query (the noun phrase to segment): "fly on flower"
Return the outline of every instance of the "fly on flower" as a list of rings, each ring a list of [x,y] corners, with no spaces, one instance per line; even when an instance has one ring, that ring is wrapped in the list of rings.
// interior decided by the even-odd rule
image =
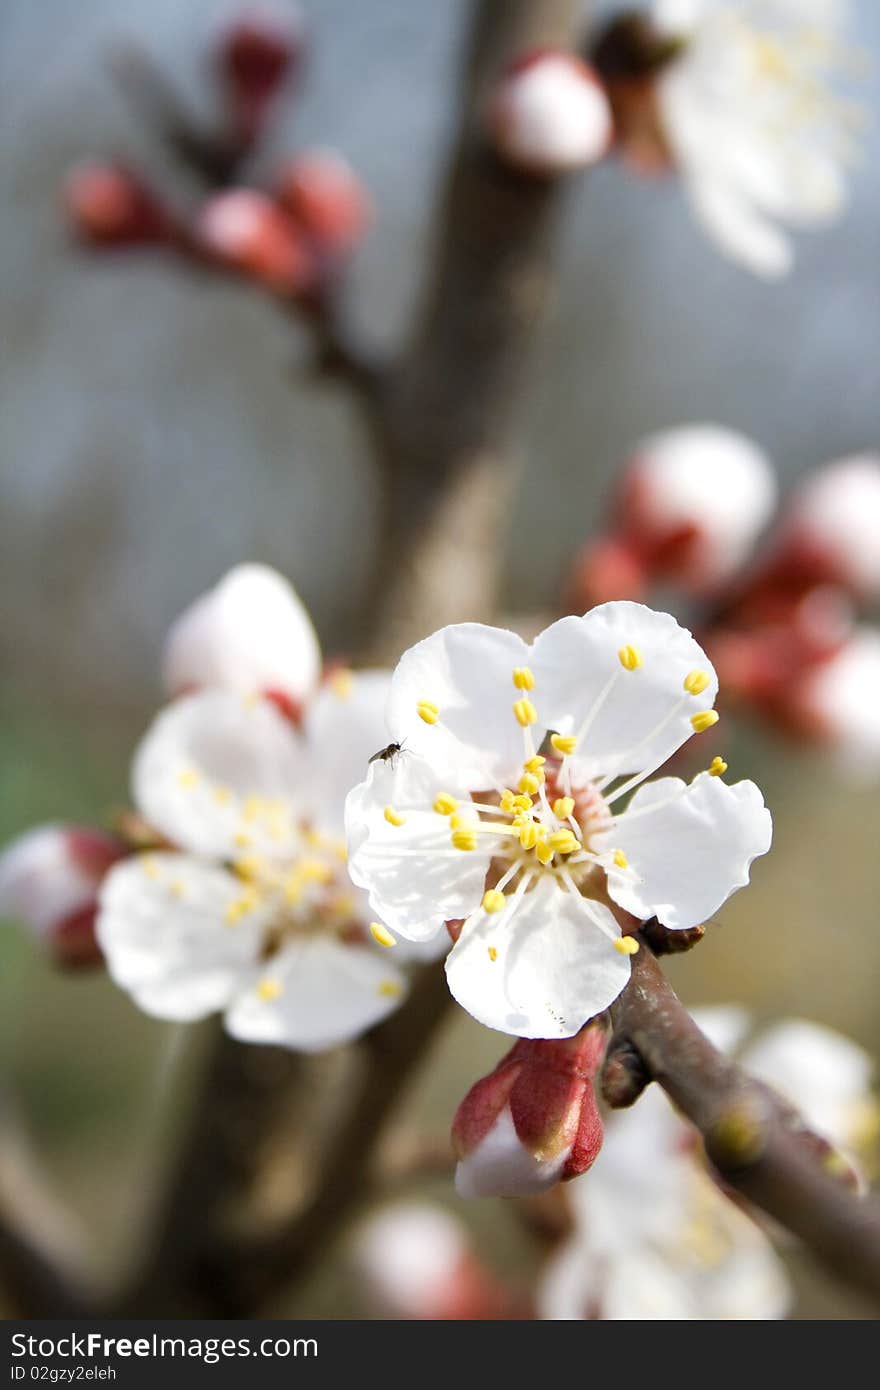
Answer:
[[[554,623],[530,646],[511,632],[471,623],[444,628],[405,653],[392,678],[387,710],[390,732],[408,747],[406,760],[373,762],[363,783],[348,796],[346,812],[350,877],[369,893],[371,908],[391,932],[413,941],[431,940],[447,921],[461,924],[446,966],[451,991],[462,1005],[487,1026],[524,1037],[568,1037],[611,1003],[629,979],[629,957],[638,945],[621,927],[612,906],[641,921],[655,916],[671,930],[690,928],[712,915],[734,890],[748,882],[750,861],[770,848],[771,819],[753,782],[724,783],[725,763],[719,755],[689,785],[676,777],[647,781],[685,741],[716,724],[716,674],[696,641],[671,616],[621,601]]]

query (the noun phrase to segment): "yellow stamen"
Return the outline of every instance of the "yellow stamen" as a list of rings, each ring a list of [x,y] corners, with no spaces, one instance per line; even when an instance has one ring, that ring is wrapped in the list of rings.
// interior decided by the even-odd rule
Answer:
[[[498,953],[497,949],[493,946],[488,946],[488,954],[491,961],[496,962]]]
[[[639,942],[630,936],[622,936],[613,942],[613,946],[616,951],[622,955],[629,956],[634,956],[640,949]]]
[[[322,859],[304,859],[297,864],[294,870],[294,876],[305,882],[328,883],[334,878],[334,872],[331,866]]]
[[[511,816],[515,812],[517,798],[512,790],[505,788],[501,794],[499,803],[501,811]]]
[[[452,843],[455,848],[464,851],[471,851],[476,849],[477,845],[477,836],[474,830],[470,829],[456,829],[452,835]]]
[[[160,868],[153,856],[149,855],[141,856],[140,862],[143,873],[149,878],[155,880],[160,877]]]
[[[265,861],[261,856],[254,854],[239,857],[233,864],[233,870],[238,877],[245,880],[252,880],[265,871]]]
[[[283,993],[283,988],[280,982],[271,978],[265,978],[257,984],[257,993],[263,1002],[271,1002],[277,999]]]
[[[560,753],[564,755],[569,755],[573,753],[577,746],[577,737],[570,735],[565,735],[553,733],[550,740],[552,746]]]
[[[525,772],[521,777],[518,784],[519,792],[531,795],[537,793],[541,783],[538,777],[534,774],[530,772]]]
[[[625,645],[618,650],[618,658],[623,668],[628,671],[633,671],[641,667],[643,663],[643,659],[639,649],[632,645]]]
[[[186,768],[179,771],[177,779],[179,784],[182,788],[189,789],[197,785],[200,779],[200,773],[194,768]]]
[[[500,912],[505,907],[506,901],[504,893],[495,889],[485,891],[482,901],[482,905],[485,911],[490,914],[494,914]]]
[[[721,776],[728,770],[728,764],[719,756],[715,756],[708,769],[709,775],[716,777]]]
[[[379,946],[388,947],[393,947],[396,943],[396,939],[388,929],[382,924],[378,922],[372,922],[370,925],[370,931],[373,938]]]
[[[528,820],[521,825],[519,832],[519,840],[522,847],[527,850],[531,850],[535,848],[538,843],[539,837],[539,832],[538,827],[533,820]]]
[[[695,732],[700,733],[705,731],[717,723],[720,717],[717,711],[709,709],[691,716],[690,722]]]
[[[425,700],[417,702],[417,712],[419,716],[426,724],[433,725],[437,723],[439,716],[439,707],[432,702]]]
[[[513,683],[516,688],[520,690],[530,691],[535,688],[535,677],[530,667],[519,667],[513,669]]]
[[[529,758],[523,765],[524,771],[538,775],[546,762],[546,758],[539,754],[536,754]]]
[[[400,827],[405,824],[406,818],[396,810],[391,804],[385,806],[383,814],[386,822],[395,827]]]
[[[378,991],[380,996],[390,998],[397,997],[402,991],[402,986],[396,981],[388,981],[381,982]]]
[[[221,785],[214,787],[213,796],[215,801],[219,804],[227,804],[231,798],[231,793],[229,788]]]
[[[562,854],[570,854],[580,848],[580,842],[570,829],[561,829],[550,834],[547,838],[546,843],[551,850]]]
[[[710,674],[704,670],[698,669],[693,669],[686,677],[683,683],[683,687],[686,693],[695,696],[699,695],[706,689],[710,682]]]
[[[564,820],[571,816],[573,812],[575,804],[574,798],[567,796],[563,796],[554,800],[552,807],[554,814],[559,818]]]
[[[621,869],[627,869],[629,862],[627,857],[622,849],[614,850],[613,859],[615,866]]]
[[[449,793],[440,793],[436,798],[433,804],[433,810],[437,813],[444,816],[451,815],[456,809],[458,805],[457,799]]]
[[[341,668],[334,672],[329,682],[332,692],[341,700],[348,699],[351,695],[354,683],[354,677],[352,671],[346,668]]]
[[[248,834],[244,832],[238,832],[234,837],[234,842],[236,846],[243,848],[249,847],[252,843],[252,837]]]
[[[537,711],[534,704],[528,698],[522,698],[514,703],[513,707],[513,711],[518,723],[524,728],[536,723],[538,718]]]
[[[472,829],[479,820],[479,815],[475,819],[474,815],[465,811],[456,811],[450,817],[450,828],[453,830]]]
[[[547,866],[552,861],[554,852],[547,841],[541,841],[536,845],[535,850],[536,856],[542,865]]]
[[[532,804],[531,797],[525,794],[521,794],[514,797],[514,807],[519,812],[523,812],[530,811]]]

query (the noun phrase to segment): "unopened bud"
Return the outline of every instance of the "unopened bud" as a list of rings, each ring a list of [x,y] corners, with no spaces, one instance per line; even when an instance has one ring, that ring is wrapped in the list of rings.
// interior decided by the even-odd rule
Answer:
[[[846,458],[830,464],[810,478],[794,497],[780,535],[774,570],[791,583],[800,575],[804,583],[834,582],[843,585],[860,598],[873,599],[880,596],[880,455],[864,454]]]
[[[288,9],[285,13],[256,8],[244,14],[224,28],[217,43],[217,65],[226,84],[238,135],[244,145],[252,143],[262,130],[270,105],[284,82],[294,77],[301,64],[304,46],[305,25],[300,11]]]
[[[369,227],[373,216],[372,203],[364,185],[344,158],[333,150],[313,150],[290,161],[281,170],[277,186],[279,199],[322,256],[336,258],[349,254],[357,245]]]
[[[260,564],[237,565],[214,587],[188,607],[171,626],[165,644],[162,667],[164,688],[171,696],[201,688],[214,687],[249,694],[270,695],[290,713],[312,691],[320,675],[320,651],[317,637],[307,612],[290,584],[275,570]]]
[[[459,1160],[456,1173],[456,1188],[461,1196],[520,1196],[539,1192],[586,1171],[596,1159],[602,1144],[602,1125],[592,1084],[605,1052],[605,1031],[603,1025],[591,1021],[573,1038],[561,1040],[519,1040],[492,1073],[475,1084],[460,1104],[453,1123],[452,1138]]]
[[[880,770],[880,632],[862,627],[827,660],[819,663],[800,681],[789,687],[791,710],[799,728],[835,750],[846,770],[857,777],[874,778]]]
[[[584,168],[600,160],[607,152],[612,136],[612,115],[602,86],[592,69],[571,53],[561,50],[544,50],[525,56],[503,77],[492,98],[488,112],[488,126],[496,153],[510,166],[536,176],[553,177]]]
[[[695,593],[710,591],[737,571],[772,513],[776,496],[775,479],[767,456],[743,435],[715,425],[692,425],[651,436],[638,445],[626,471],[619,512],[619,534],[625,539],[652,577],[671,577],[687,585]]]
[[[0,914],[23,923],[36,935],[58,965],[70,966],[95,964],[102,958],[93,933],[98,890],[107,871],[126,851],[124,844],[114,837],[88,827],[50,824],[33,829],[12,843],[0,856]]]
[[[501,1316],[504,1300],[503,1290],[478,1261],[465,1226],[439,1207],[424,1203],[408,1202],[385,1208],[368,1219],[356,1236],[353,1255],[356,1270],[377,1313],[386,1318],[425,1320],[483,1320]]]
[[[125,246],[166,240],[172,231],[169,218],[153,193],[132,174],[119,165],[94,161],[78,165],[68,174],[64,187],[64,201],[68,217],[77,233],[86,241],[103,246]]]
[[[276,292],[291,294],[304,293],[313,285],[316,272],[315,259],[301,232],[290,217],[273,199],[254,189],[238,188],[216,194],[207,201],[197,218],[197,237],[206,254],[225,265],[260,281]]]

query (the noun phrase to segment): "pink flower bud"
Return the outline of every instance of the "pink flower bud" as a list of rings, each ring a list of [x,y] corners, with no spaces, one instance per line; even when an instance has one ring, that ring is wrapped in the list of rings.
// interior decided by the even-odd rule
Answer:
[[[773,510],[776,497],[776,483],[767,456],[744,436],[720,426],[692,425],[660,433],[645,439],[637,448],[626,470],[619,511],[619,531],[651,576],[675,578],[697,593],[710,591],[730,577],[743,562]]]
[[[810,478],[795,496],[780,536],[773,571],[785,572],[789,583],[800,577],[804,583],[839,582],[861,598],[877,598],[880,594],[880,455],[864,454],[849,457],[828,465]]]
[[[364,186],[349,164],[333,150],[315,150],[306,153],[287,163],[281,171],[278,183],[278,198],[322,256],[339,257],[351,252],[366,232],[372,220],[373,212],[372,203]]]
[[[98,888],[108,869],[126,853],[126,847],[114,837],[88,827],[50,824],[33,829],[12,843],[0,856],[0,914],[23,921],[42,942],[59,965],[76,966],[97,963],[102,958],[93,933]]]
[[[296,73],[302,61],[305,24],[299,11],[281,13],[259,9],[243,15],[227,26],[221,34],[217,48],[217,64],[226,83],[236,125],[240,138],[245,145],[252,143],[261,132],[271,103],[283,83]]]
[[[212,196],[201,210],[197,223],[197,236],[205,252],[219,262],[261,281],[274,291],[289,294],[305,293],[314,282],[316,271],[315,259],[301,232],[288,215],[270,198],[256,189],[236,188]]]
[[[593,70],[570,52],[545,49],[528,55],[514,64],[495,90],[487,114],[487,122],[496,153],[510,165],[529,174],[545,177],[561,175],[594,164],[606,154],[612,138],[612,114],[604,90]]]
[[[164,689],[172,696],[203,687],[223,688],[246,694],[260,693],[269,696],[287,713],[297,709],[319,680],[321,660],[317,636],[305,609],[290,584],[268,565],[245,564],[234,567],[216,586],[191,604],[171,626],[164,648],[162,668]]]
[[[827,660],[817,664],[804,680],[790,683],[791,714],[802,730],[830,746],[850,771],[867,777],[876,776],[880,768],[880,632],[862,627]]]
[[[386,1318],[425,1320],[483,1320],[504,1316],[505,1293],[477,1259],[464,1226],[437,1206],[412,1202],[389,1207],[372,1216],[359,1231],[354,1248],[354,1263],[378,1314]]]
[[[79,165],[69,173],[64,185],[64,201],[67,214],[77,233],[84,239],[96,245],[109,246],[122,246],[166,240],[172,229],[167,214],[151,191],[133,175],[119,165],[96,162]]]
[[[599,604],[616,600],[640,600],[644,594],[647,578],[640,558],[627,538],[611,537],[601,538],[584,546],[576,556],[565,584],[564,603],[568,611],[581,613]]]
[[[519,1196],[537,1193],[586,1171],[596,1159],[602,1144],[602,1125],[592,1083],[603,1058],[606,1040],[604,1026],[592,1020],[575,1037],[556,1041],[520,1039],[492,1072],[474,1085],[459,1106],[452,1127],[452,1141],[459,1159],[455,1186],[461,1196]]]

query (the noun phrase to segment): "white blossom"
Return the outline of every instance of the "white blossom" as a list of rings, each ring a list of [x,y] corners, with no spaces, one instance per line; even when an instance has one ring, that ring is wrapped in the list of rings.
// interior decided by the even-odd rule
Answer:
[[[450,988],[460,1003],[485,1025],[525,1037],[568,1037],[611,1003],[628,980],[632,938],[623,938],[609,900],[639,920],[657,916],[669,929],[687,929],[714,913],[734,890],[748,881],[750,861],[770,848],[771,821],[757,786],[745,781],[728,786],[721,757],[689,784],[674,776],[646,782],[684,742],[715,724],[717,680],[703,650],[673,618],[633,603],[611,603],[553,624],[530,645],[511,632],[471,623],[444,628],[405,653],[392,678],[387,709],[388,729],[403,751],[392,762],[377,762],[348,798],[346,814],[352,879],[368,891],[373,911],[391,932],[415,941],[432,939],[448,920],[464,921],[446,965]]]
[[[698,219],[723,251],[761,276],[773,278],[789,271],[793,257],[790,239],[779,223],[800,227],[823,224],[840,214],[846,200],[846,173],[853,156],[858,113],[834,93],[830,82],[851,63],[841,37],[849,8],[843,0],[674,0],[657,0],[653,17],[661,30],[683,40],[680,54],[659,74],[657,96],[662,131]]]
[[[371,940],[365,896],[354,887],[346,872],[342,817],[345,793],[383,739],[382,711],[388,684],[385,673],[341,673],[307,704],[300,733],[266,700],[214,689],[179,699],[159,715],[136,752],[131,786],[138,811],[170,846],[127,861],[112,871],[102,886],[97,931],[112,976],[146,1012],[166,1019],[193,1020],[222,1009],[228,1031],[244,1041],[272,1043],[308,1051],[326,1048],[356,1036],[395,1008],[404,996],[407,980],[387,949]]]

